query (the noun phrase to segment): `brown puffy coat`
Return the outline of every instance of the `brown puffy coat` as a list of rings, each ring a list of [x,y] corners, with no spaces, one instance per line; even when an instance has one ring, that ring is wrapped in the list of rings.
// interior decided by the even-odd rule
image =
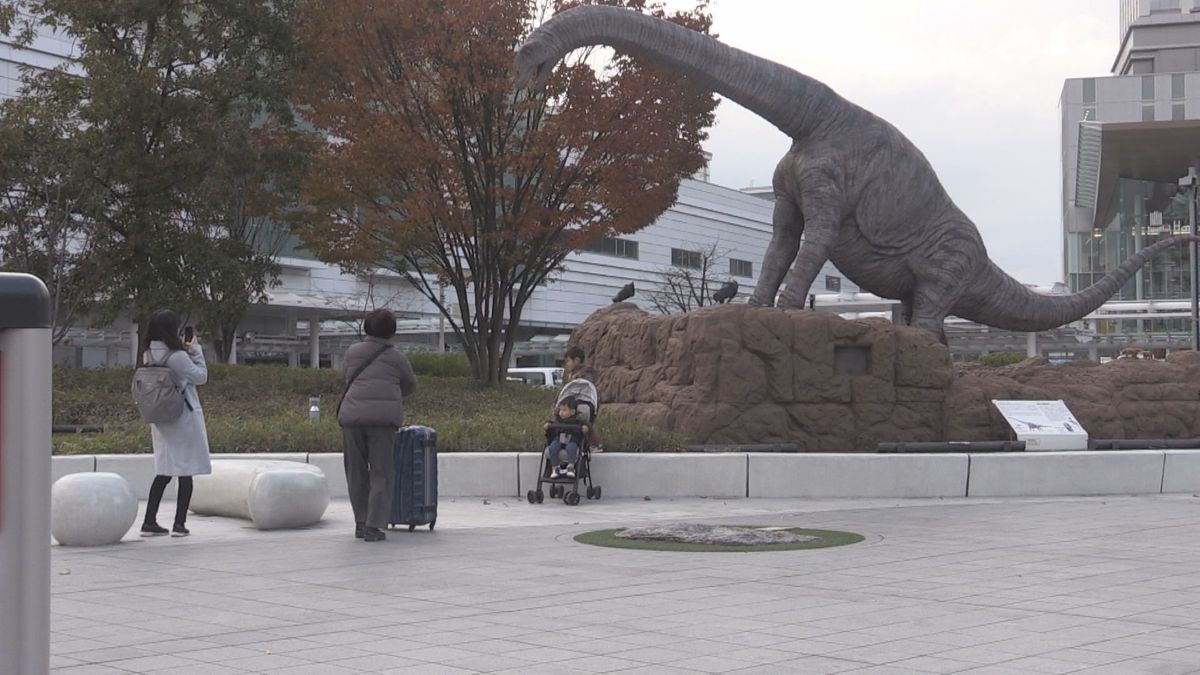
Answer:
[[[366,337],[363,341],[350,346],[347,350],[344,361],[344,378],[348,379],[364,361],[384,347],[385,351],[367,366],[351,385],[342,402],[338,417],[340,426],[387,426],[398,428],[404,425],[403,400],[412,394],[416,386],[415,374],[407,358],[386,340],[374,337]]]

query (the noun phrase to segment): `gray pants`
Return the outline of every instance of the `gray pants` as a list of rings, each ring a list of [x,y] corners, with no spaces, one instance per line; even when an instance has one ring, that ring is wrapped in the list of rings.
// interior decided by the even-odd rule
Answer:
[[[396,429],[391,427],[361,427],[349,426],[343,428],[344,454],[344,465],[350,499],[356,523],[364,523],[369,527],[384,529],[392,506],[395,479],[393,447]]]

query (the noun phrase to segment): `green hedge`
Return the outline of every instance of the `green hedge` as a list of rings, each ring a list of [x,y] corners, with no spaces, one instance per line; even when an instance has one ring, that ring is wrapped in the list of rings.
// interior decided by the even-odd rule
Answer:
[[[976,363],[989,367],[999,367],[1011,365],[1019,363],[1028,357],[1020,352],[994,352],[980,356],[976,359]]]
[[[211,450],[216,453],[259,452],[329,452],[341,449],[341,433],[332,416],[342,389],[338,371],[211,364],[209,383],[200,389],[207,422]],[[548,417],[557,392],[513,383],[484,388],[468,377],[446,377],[429,374],[431,370],[460,368],[451,356],[434,355],[420,364],[417,391],[406,403],[406,423],[430,426],[438,430],[441,452],[490,451],[538,451],[544,444],[542,425]],[[132,369],[81,370],[56,369],[54,385],[54,424],[104,425],[105,432],[96,434],[56,434],[53,440],[56,454],[125,454],[151,451],[148,427],[138,421],[129,392]],[[632,420],[603,415],[598,426],[604,446],[610,451],[657,452],[682,450],[684,438]],[[321,397],[322,421],[313,424],[308,418],[308,400],[313,394]]]

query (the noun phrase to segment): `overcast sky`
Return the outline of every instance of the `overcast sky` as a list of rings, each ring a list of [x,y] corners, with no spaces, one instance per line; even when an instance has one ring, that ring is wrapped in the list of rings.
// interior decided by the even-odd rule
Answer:
[[[715,28],[722,41],[822,80],[843,96],[889,121],[911,139],[930,161],[953,200],[978,225],[993,260],[1022,282],[1046,285],[1061,280],[1061,165],[1059,99],[1065,78],[1108,75],[1119,45],[1118,0],[712,0]],[[732,188],[769,185],[774,166],[790,144],[781,132],[735,103],[722,101],[706,149],[712,153],[711,180]],[[689,0],[672,0],[671,6],[690,6]]]

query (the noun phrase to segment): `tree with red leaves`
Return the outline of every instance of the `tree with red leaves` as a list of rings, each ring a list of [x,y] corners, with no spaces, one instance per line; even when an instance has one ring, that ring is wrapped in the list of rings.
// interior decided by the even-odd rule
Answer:
[[[301,235],[318,256],[351,270],[390,269],[401,274],[441,312],[465,348],[476,378],[485,383],[503,382],[524,308],[537,287],[551,280],[571,252],[588,248],[597,238],[634,232],[650,224],[676,201],[679,182],[704,166],[701,144],[712,121],[716,98],[667,72],[620,54],[614,58],[590,59],[587,51],[560,65],[540,92],[517,91],[510,75],[516,48],[547,14],[577,3],[559,0],[315,0],[299,28],[310,59],[299,79],[297,109],[326,139],[307,182],[308,211]],[[660,3],[643,0],[610,0],[614,4],[664,17],[705,33],[712,23],[704,0],[689,11],[667,15]]]

